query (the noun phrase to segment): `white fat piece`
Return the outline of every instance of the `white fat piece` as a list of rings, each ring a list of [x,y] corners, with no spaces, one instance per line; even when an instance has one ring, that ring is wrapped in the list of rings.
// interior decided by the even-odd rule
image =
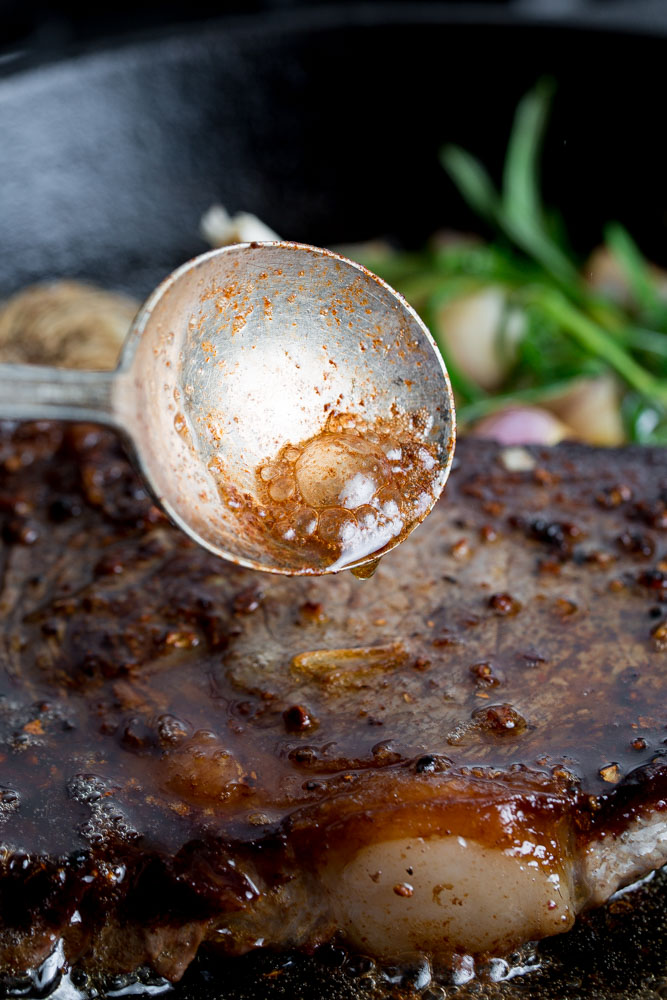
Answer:
[[[609,835],[592,842],[584,853],[580,863],[581,879],[586,887],[586,905],[601,905],[620,888],[634,882],[667,863],[667,815],[664,811],[637,818],[630,826],[617,835]]]
[[[488,848],[464,837],[454,835],[425,838],[403,838],[365,846],[340,869],[326,871],[324,878],[337,921],[351,945],[382,959],[409,958],[423,953],[446,959],[455,951],[504,953],[520,942],[560,933],[572,927],[575,914],[571,886],[560,865],[539,843],[527,842],[507,850]]]
[[[508,849],[486,847],[468,838],[456,835],[392,839],[367,845],[342,864],[331,865],[322,875],[334,919],[352,946],[383,960],[409,959],[425,954],[443,962],[457,952],[504,955],[518,944],[568,931],[581,910],[604,903],[618,890],[667,863],[667,815],[660,813],[638,818],[618,836],[605,836],[590,843],[580,855],[555,857],[545,845],[529,839]]]

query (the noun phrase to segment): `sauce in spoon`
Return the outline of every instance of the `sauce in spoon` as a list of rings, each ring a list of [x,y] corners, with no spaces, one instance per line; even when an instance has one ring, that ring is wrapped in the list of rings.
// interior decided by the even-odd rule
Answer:
[[[218,478],[222,501],[236,510],[241,531],[262,534],[263,542],[279,560],[282,552],[298,552],[306,572],[337,571],[348,567],[362,579],[372,575],[383,553],[408,534],[427,513],[437,496],[441,465],[436,445],[428,441],[429,419],[424,413],[403,414],[370,422],[352,414],[333,413],[319,433],[301,442],[286,444],[275,457],[260,463],[255,471],[256,493],[230,494],[223,475]]]

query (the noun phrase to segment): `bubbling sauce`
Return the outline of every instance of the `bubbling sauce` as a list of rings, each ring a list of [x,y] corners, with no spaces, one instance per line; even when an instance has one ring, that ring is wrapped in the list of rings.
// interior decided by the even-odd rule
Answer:
[[[343,569],[376,554],[378,558],[352,570],[361,580],[373,575],[381,554],[401,539],[426,515],[437,496],[442,467],[436,445],[425,441],[429,423],[425,414],[413,414],[372,423],[348,414],[333,413],[320,432],[298,444],[288,443],[273,457],[259,464],[255,472],[256,496],[244,495],[240,514],[246,531],[251,520],[255,532],[261,531],[263,543],[277,557],[287,552],[293,565],[296,552],[305,572]]]

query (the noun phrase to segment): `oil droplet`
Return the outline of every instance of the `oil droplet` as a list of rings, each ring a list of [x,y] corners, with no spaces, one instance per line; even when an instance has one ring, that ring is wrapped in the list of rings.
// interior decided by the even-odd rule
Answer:
[[[346,542],[346,536],[351,535],[356,527],[356,519],[350,512],[340,508],[330,508],[323,511],[319,518],[318,535],[322,541],[334,545]]]
[[[358,523],[364,530],[369,531],[377,526],[378,516],[378,512],[375,507],[369,504],[365,504],[357,508],[354,513]]]
[[[293,477],[285,475],[281,475],[272,481],[269,488],[269,492],[272,499],[278,502],[282,502],[289,499],[294,493],[296,487]]]
[[[278,476],[280,471],[279,466],[272,464],[267,464],[260,469],[260,478],[265,482],[269,482]]]
[[[186,420],[183,414],[179,410],[176,414],[174,418],[174,427],[177,433],[182,437],[186,437],[188,434],[188,430]]]
[[[391,479],[391,469],[388,461],[380,447],[353,433],[325,433],[314,439],[307,445],[296,463],[296,475],[299,489],[305,501],[315,507],[341,506],[351,510],[368,503],[380,488]]]
[[[318,517],[316,511],[307,507],[301,507],[296,510],[292,516],[292,524],[296,536],[303,538],[312,535],[316,530],[318,526]]]
[[[393,517],[397,515],[400,511],[402,503],[401,493],[394,484],[390,483],[381,488],[377,493],[375,500],[379,508],[386,516]]]

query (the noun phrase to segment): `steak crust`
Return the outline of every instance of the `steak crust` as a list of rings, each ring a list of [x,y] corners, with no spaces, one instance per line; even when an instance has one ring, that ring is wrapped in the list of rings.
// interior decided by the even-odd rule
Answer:
[[[504,450],[484,441],[463,441],[444,498],[411,539],[384,559],[374,579],[270,577],[222,563],[169,525],[144,494],[117,439],[94,427],[33,423],[0,431],[0,763],[0,967],[17,974],[40,963],[62,938],[68,961],[107,971],[128,971],[146,964],[173,980],[181,975],[204,939],[235,955],[260,946],[313,946],[341,929],[362,949],[369,941],[341,905],[339,888],[378,842],[397,844],[457,838],[483,852],[518,858],[524,844],[540,844],[539,862],[551,881],[569,886],[551,924],[546,916],[525,925],[532,937],[569,927],[574,914],[667,858],[667,551],[667,452],[656,449],[597,450],[580,445]],[[514,931],[484,944],[489,951],[510,947],[522,934]],[[398,898],[412,894],[407,878],[393,887]]]

